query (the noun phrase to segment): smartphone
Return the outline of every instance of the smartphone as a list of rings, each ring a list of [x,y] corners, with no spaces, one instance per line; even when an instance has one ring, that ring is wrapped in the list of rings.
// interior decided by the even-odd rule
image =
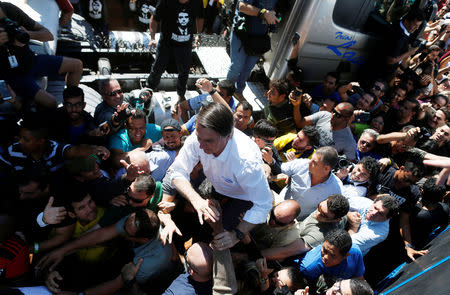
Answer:
[[[108,132],[109,126],[107,121],[104,122],[99,125],[100,130],[105,134]]]
[[[358,122],[368,122],[370,119],[370,114],[371,116],[370,112],[363,112],[363,113],[355,117],[355,120]]]
[[[294,89],[294,93],[295,97],[300,97],[303,93],[302,89],[301,89],[297,87]]]
[[[300,39],[300,35],[297,31],[292,39],[292,44],[295,46],[299,40]]]
[[[0,80],[0,94],[3,101],[11,100],[12,98],[11,92],[9,90],[4,80]]]

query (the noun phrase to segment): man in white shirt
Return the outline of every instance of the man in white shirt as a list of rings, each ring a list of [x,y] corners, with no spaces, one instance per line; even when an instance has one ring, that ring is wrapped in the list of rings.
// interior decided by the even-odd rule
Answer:
[[[297,219],[298,221],[302,221],[312,213],[317,207],[320,202],[326,199],[333,194],[342,194],[342,183],[331,171],[336,166],[338,159],[338,154],[334,148],[328,146],[317,149],[311,160],[307,159],[296,159],[290,162],[284,163],[280,166],[283,173],[290,177],[290,182],[280,193],[281,199],[294,199],[301,205],[301,212]]]
[[[214,103],[202,108],[197,117],[196,132],[187,138],[184,145],[171,168],[171,182],[181,195],[189,200],[197,212],[200,222],[203,223],[203,218],[214,221],[218,220],[220,213],[209,201],[202,198],[192,187],[189,181],[189,175],[196,164],[200,161],[205,175],[211,182],[217,192],[230,198],[229,203],[236,204],[223,209],[223,216],[225,231],[215,236],[214,243],[219,250],[230,248],[242,239],[257,224],[264,223],[269,212],[272,207],[272,196],[264,173],[261,153],[257,145],[246,135],[233,127],[233,115],[228,106],[222,104]],[[244,219],[239,223],[239,215],[245,211]],[[225,221],[232,219],[230,223]]]
[[[395,198],[387,194],[381,194],[376,197],[374,201],[367,198],[359,198],[358,202],[359,206],[357,212],[349,212],[347,215],[349,225],[349,229],[348,231],[351,236],[353,244],[358,246],[362,252],[363,256],[367,254],[372,247],[385,240],[389,232],[389,219],[398,212],[399,205]]]

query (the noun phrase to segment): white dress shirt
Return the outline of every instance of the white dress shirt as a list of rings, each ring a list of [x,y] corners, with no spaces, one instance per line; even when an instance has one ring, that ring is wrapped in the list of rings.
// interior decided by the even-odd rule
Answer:
[[[210,181],[218,193],[234,198],[253,202],[253,207],[247,211],[244,217],[244,221],[254,224],[264,223],[272,206],[272,196],[264,173],[262,155],[256,143],[243,133],[235,128],[233,136],[229,140],[225,148],[217,158],[211,154],[207,154],[201,149],[198,141],[196,132],[188,137],[170,169],[172,170],[170,181],[179,178],[190,179],[190,173],[196,164],[200,161],[203,166],[203,170],[205,175]]]
[[[341,194],[343,187],[342,183],[332,172],[329,178],[324,182],[311,187],[311,175],[309,171],[309,159],[296,159],[292,161],[281,164],[281,172],[291,177],[290,184],[281,191],[280,195],[284,200],[291,199],[295,199],[300,204],[301,212],[297,219],[298,221],[302,221],[312,213],[317,207],[320,202],[328,198],[332,194]]]
[[[357,245],[360,249],[364,257],[372,247],[380,243],[386,239],[389,232],[389,219],[385,221],[379,222],[375,222],[367,220],[366,217],[367,211],[373,202],[373,201],[367,198],[363,197],[359,197],[359,202],[360,208],[358,211],[361,217],[361,223],[358,232],[352,235],[351,236],[353,245]]]

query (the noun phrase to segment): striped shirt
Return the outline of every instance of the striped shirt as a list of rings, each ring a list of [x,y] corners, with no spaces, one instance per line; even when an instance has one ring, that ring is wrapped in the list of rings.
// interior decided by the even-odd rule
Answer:
[[[15,143],[8,147],[9,148],[0,155],[0,165],[7,168],[13,169],[16,171],[20,171],[24,169],[24,168],[41,167],[49,169],[50,172],[54,172],[58,170],[63,167],[64,163],[64,153],[67,148],[71,146],[70,144],[63,144],[50,140],[49,141],[49,146],[48,150],[41,159],[35,160],[29,156],[25,155],[22,151],[19,143]]]

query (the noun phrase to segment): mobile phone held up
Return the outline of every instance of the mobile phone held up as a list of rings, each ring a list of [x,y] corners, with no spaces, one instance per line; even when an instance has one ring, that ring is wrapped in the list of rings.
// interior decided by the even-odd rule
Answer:
[[[0,91],[1,101],[5,101],[13,99],[11,93],[6,84],[4,80],[0,80]]]
[[[293,37],[292,40],[292,44],[295,46],[299,40],[300,38],[300,34],[297,32],[296,32]]]

